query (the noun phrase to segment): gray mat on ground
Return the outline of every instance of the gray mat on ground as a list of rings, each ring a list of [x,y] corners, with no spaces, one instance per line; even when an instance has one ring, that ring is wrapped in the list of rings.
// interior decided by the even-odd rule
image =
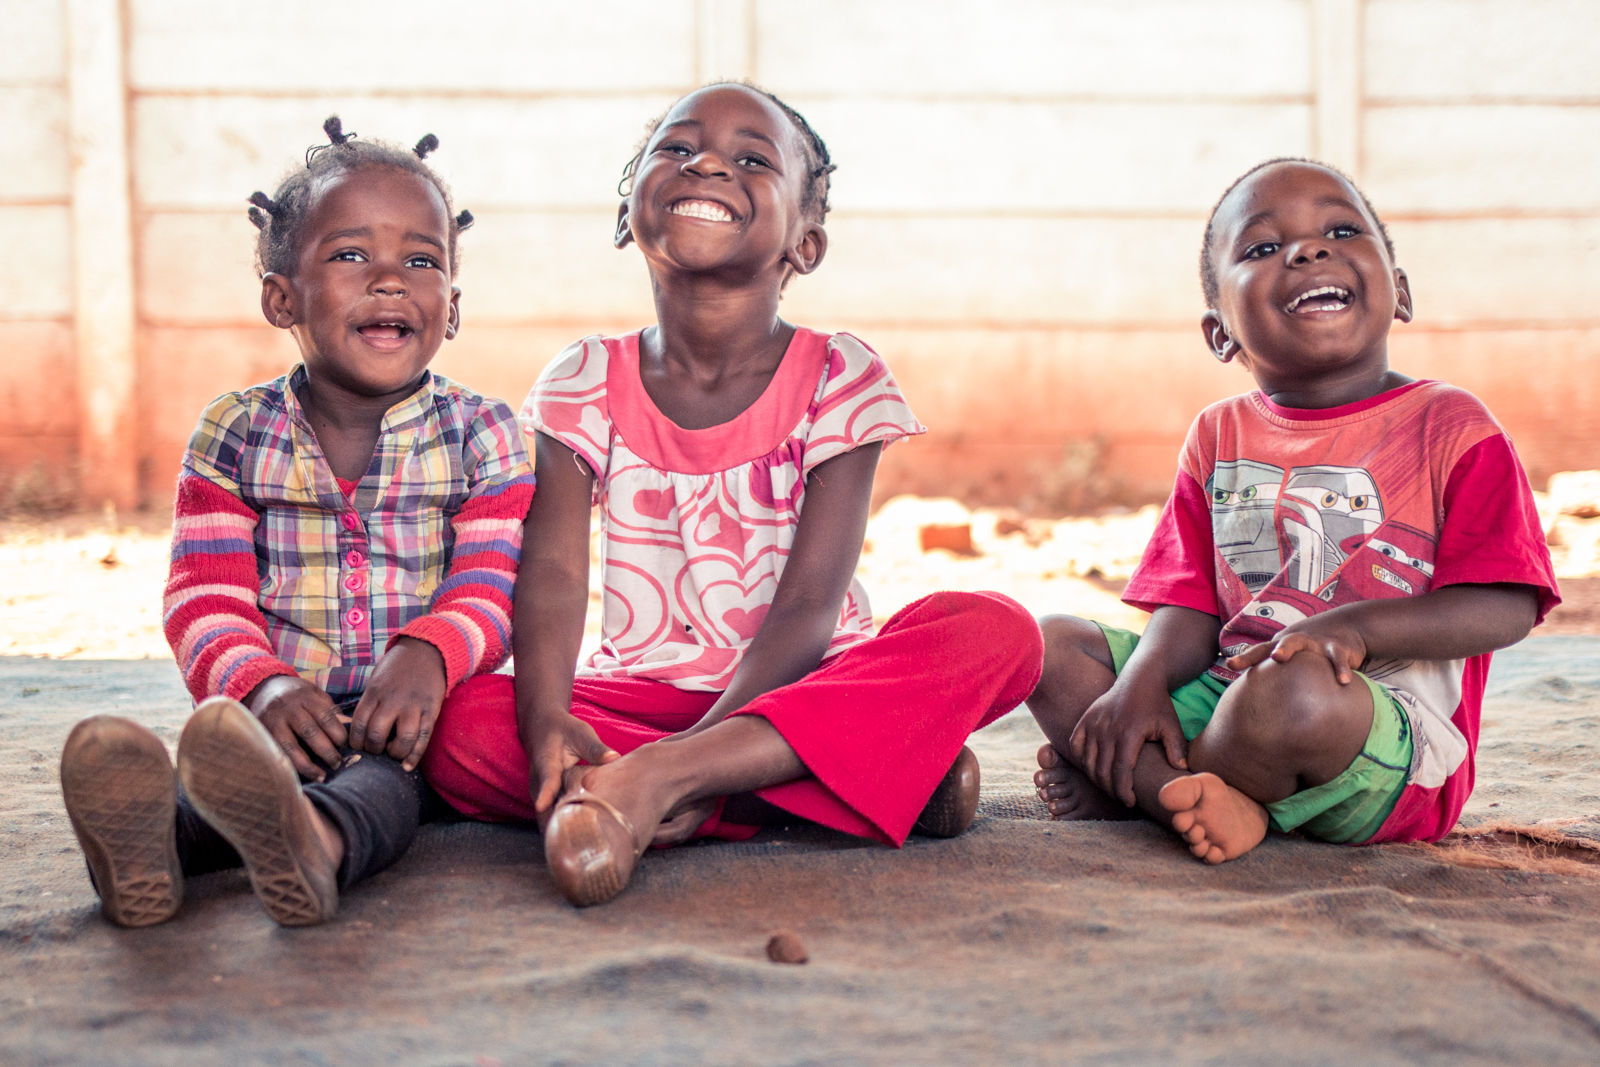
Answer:
[[[647,856],[631,888],[610,905],[578,912],[560,900],[543,870],[539,837],[528,829],[462,824],[428,827],[402,863],[345,896],[335,922],[312,930],[281,930],[266,918],[238,872],[193,879],[178,918],[159,928],[124,932],[102,921],[60,802],[56,760],[69,725],[93,711],[117,710],[146,722],[173,743],[189,706],[171,663],[0,661],[0,1061],[9,1064],[551,1064],[1592,1063],[1600,1056],[1600,880],[1449,865],[1429,845],[1350,849],[1276,836],[1239,862],[1207,869],[1150,823],[1050,824],[1027,784],[1040,735],[1025,714],[1006,717],[974,740],[986,774],[980,822],[956,841],[913,840],[899,852],[814,829],[772,830],[746,844],[700,844]],[[1600,838],[1600,637],[1536,638],[1497,658],[1479,758],[1479,788],[1463,822],[1555,820],[1564,832]],[[811,955],[803,968],[768,963],[762,947],[775,928],[797,931]]]

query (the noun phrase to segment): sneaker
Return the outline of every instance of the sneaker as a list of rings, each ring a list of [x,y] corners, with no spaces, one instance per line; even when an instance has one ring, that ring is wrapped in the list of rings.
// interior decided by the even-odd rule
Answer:
[[[61,761],[62,793],[69,819],[86,858],[105,918],[122,927],[142,927],[164,922],[175,913],[183,900],[184,880],[176,846],[176,778],[164,744],[149,730],[125,718],[97,714],[77,724],[66,739]]]
[[[221,696],[202,701],[182,731],[178,751],[178,775],[191,804],[238,851],[262,906],[275,921],[284,926],[311,926],[331,919],[338,905],[337,867],[322,845],[293,765],[260,722],[241,703]]]

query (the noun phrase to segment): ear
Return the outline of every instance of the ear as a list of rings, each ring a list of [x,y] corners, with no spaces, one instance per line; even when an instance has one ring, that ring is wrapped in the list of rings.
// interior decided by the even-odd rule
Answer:
[[[825,256],[828,245],[827,234],[822,225],[814,222],[806,222],[798,240],[785,253],[781,260],[793,270],[791,276],[809,274],[819,266]]]
[[[1412,296],[1409,290],[1409,280],[1404,270],[1396,267],[1394,271],[1396,291],[1396,308],[1394,318],[1402,322],[1411,322],[1414,315]]]
[[[1238,342],[1233,339],[1220,313],[1214,309],[1209,309],[1203,314],[1201,322],[1202,332],[1208,347],[1219,362],[1228,363],[1241,351]]]
[[[269,323],[280,329],[288,329],[296,323],[294,292],[288,278],[280,274],[268,272],[262,276],[261,304],[263,315]]]
[[[452,340],[459,330],[460,318],[459,301],[461,294],[459,287],[452,286],[447,319],[444,334],[446,340]]]
[[[629,200],[625,199],[619,205],[617,216],[617,223],[613,239],[614,247],[620,250],[625,248],[634,241],[629,220]]]

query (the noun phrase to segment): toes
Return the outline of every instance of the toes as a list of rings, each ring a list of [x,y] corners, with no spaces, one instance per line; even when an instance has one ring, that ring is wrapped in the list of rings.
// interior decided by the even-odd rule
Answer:
[[[1041,747],[1037,754],[1037,762],[1042,769],[1047,770],[1057,767],[1062,761],[1060,755],[1054,747],[1048,743]]]
[[[1228,858],[1222,849],[1216,846],[1212,846],[1203,858],[1206,863],[1212,865],[1216,865],[1225,862]]]
[[[1192,826],[1186,831],[1180,831],[1181,835],[1192,845],[1199,845],[1205,842],[1207,836],[1204,827],[1197,824]]]
[[[1172,828],[1181,835],[1186,835],[1191,828],[1196,828],[1196,816],[1190,811],[1184,810],[1176,813],[1172,819]]]

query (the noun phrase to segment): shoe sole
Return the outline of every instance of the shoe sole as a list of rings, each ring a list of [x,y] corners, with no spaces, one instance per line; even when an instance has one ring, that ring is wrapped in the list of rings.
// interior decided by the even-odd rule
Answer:
[[[936,788],[913,828],[913,832],[932,837],[951,838],[958,836],[971,826],[975,818],[981,790],[981,775],[979,761],[970,748],[963,746],[952,766]]]
[[[558,889],[569,902],[578,907],[588,907],[608,902],[622,892],[630,880],[638,856],[631,856],[632,864],[624,870],[625,861],[619,857],[601,824],[602,817],[611,820],[631,839],[627,826],[595,803],[576,803],[557,807],[544,830],[545,852],[548,866]]]
[[[201,703],[183,730],[179,743],[178,775],[193,807],[239,852],[258,898],[271,918],[282,926],[297,927],[321,924],[334,916],[338,901],[336,874],[303,808],[297,772],[263,726],[240,703],[217,696]]]
[[[90,867],[105,917],[117,925],[136,928],[165,922],[178,910],[184,895],[184,879],[176,848],[176,779],[164,744],[150,731],[126,719],[98,714],[74,726],[63,749],[60,773],[64,803],[73,828]]]

